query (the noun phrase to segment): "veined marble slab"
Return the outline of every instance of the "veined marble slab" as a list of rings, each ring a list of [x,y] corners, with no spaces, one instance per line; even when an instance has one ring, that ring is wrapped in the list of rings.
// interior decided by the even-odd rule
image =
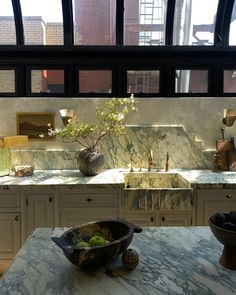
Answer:
[[[5,189],[12,188],[18,189],[21,185],[30,188],[51,187],[66,188],[84,185],[101,187],[106,186],[119,186],[124,187],[125,182],[124,179],[124,173],[129,172],[129,169],[119,168],[121,169],[108,169],[95,176],[86,177],[79,172],[79,170],[35,170],[33,175],[28,177],[16,177],[12,175],[0,177],[0,189]],[[212,172],[209,170],[195,170],[173,169],[168,172],[180,174],[185,180],[189,182],[191,188],[236,188],[236,172],[232,172],[226,171],[218,173]],[[156,170],[152,170],[153,173]]]
[[[173,295],[236,295],[236,272],[225,268],[219,264],[218,260],[222,252],[222,246],[215,238],[208,227],[152,227],[143,229],[143,233],[135,234],[130,247],[138,251],[140,262],[136,269],[132,271],[125,270],[122,265],[120,257],[105,267],[90,273],[84,272],[69,262],[60,249],[49,237],[62,234],[66,229],[38,228],[33,232],[17,255],[9,269],[0,280],[0,295],[7,295],[103,295]]]

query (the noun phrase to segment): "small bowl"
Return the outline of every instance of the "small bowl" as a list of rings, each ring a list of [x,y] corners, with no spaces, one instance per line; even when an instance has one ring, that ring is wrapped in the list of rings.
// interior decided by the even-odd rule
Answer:
[[[212,220],[213,215],[212,215],[209,220],[209,224],[212,232],[217,240],[223,244],[224,248],[221,256],[219,260],[220,264],[226,268],[233,270],[236,270],[236,232],[224,229],[214,224]]]
[[[103,266],[126,250],[133,238],[133,234],[141,232],[142,230],[139,226],[135,225],[124,220],[104,220],[102,221],[96,221],[92,222],[76,227],[70,229],[64,233],[59,237],[51,237],[54,242],[62,249],[66,257],[74,264],[82,268],[87,269],[93,269],[98,267]],[[98,235],[103,237],[105,239],[111,241],[107,244],[101,246],[85,247],[80,247],[77,245],[79,240],[88,241],[93,235]]]

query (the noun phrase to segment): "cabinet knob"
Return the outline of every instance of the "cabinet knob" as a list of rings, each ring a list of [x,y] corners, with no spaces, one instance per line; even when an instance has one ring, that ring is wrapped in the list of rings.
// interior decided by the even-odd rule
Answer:
[[[52,202],[53,198],[51,197],[49,197],[48,201],[51,202]]]
[[[94,199],[90,198],[87,198],[86,201],[88,202],[90,202]]]
[[[165,221],[165,217],[163,215],[161,219],[164,223]]]
[[[232,195],[226,195],[225,198],[231,199],[232,197]]]
[[[19,216],[17,214],[15,217],[15,221],[18,221],[19,220]]]

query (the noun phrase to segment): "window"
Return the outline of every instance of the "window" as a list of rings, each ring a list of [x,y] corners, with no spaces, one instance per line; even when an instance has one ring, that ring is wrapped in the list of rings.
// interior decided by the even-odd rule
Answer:
[[[0,45],[12,45],[16,44],[16,37],[15,24],[13,10],[12,4],[11,0],[0,0]]]
[[[0,93],[15,93],[15,70],[13,69],[0,69]]]
[[[24,32],[25,45],[61,45],[64,43],[63,36],[63,28],[62,11],[61,0],[30,0],[30,6],[29,4],[29,0],[20,0],[23,18]]]
[[[35,69],[31,70],[31,93],[36,94],[46,95],[55,94],[63,94],[64,92],[64,70],[56,70],[48,69],[44,68],[46,69]]]
[[[74,32],[74,45],[115,45],[116,39],[116,0],[74,0],[73,12]]]
[[[167,1],[163,0],[142,0],[138,1],[132,0],[125,0],[124,28],[124,45],[142,45],[146,46],[163,45],[165,44],[165,31],[166,15]]]
[[[24,97],[22,96],[93,97],[126,97],[130,92],[143,97],[160,96],[166,97],[177,96],[234,96],[235,57],[236,35],[236,0],[228,1],[218,0],[35,0],[0,0],[0,66],[2,81],[0,85],[0,95]],[[2,82],[8,80],[8,84]]]
[[[108,93],[106,94],[112,93],[112,71],[110,70],[79,70],[79,93],[103,94]]]
[[[128,72],[127,70],[127,93],[131,93],[136,94],[134,93],[140,94],[145,93],[143,94],[154,93],[159,93],[159,80],[160,74],[159,70],[153,70],[147,71],[137,70],[133,71],[129,70]]]
[[[218,0],[191,0],[193,1],[185,0],[176,0],[175,13],[174,19],[173,42],[174,45],[214,45],[214,36],[215,20],[218,2]]]
[[[208,71],[206,70],[189,70],[177,69],[175,72],[175,92],[178,93],[188,93],[192,94],[199,93],[207,93],[208,91]]]

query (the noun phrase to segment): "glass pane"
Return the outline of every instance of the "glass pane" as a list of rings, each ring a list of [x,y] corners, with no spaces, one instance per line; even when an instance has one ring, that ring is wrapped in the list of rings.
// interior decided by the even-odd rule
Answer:
[[[159,82],[160,74],[159,70],[152,70],[150,71],[127,71],[127,93],[159,93]]]
[[[112,71],[108,70],[80,70],[79,73],[79,92],[82,93],[111,93],[112,91]]]
[[[224,73],[224,93],[236,93],[236,70],[225,70]]]
[[[173,40],[173,45],[214,45],[214,40],[215,20],[217,9],[218,4],[218,0],[176,0],[175,13],[174,19]]]
[[[16,39],[15,24],[13,11],[12,4],[11,0],[0,0],[0,44],[3,45],[15,45],[16,43]]]
[[[124,3],[125,7],[124,20],[124,45],[143,45],[147,46],[160,45],[165,45],[165,32],[166,12],[167,0],[125,0]]]
[[[15,93],[15,70],[0,70],[0,92],[3,93]]]
[[[34,93],[64,93],[64,70],[52,70],[44,69],[42,70],[31,70],[31,92]]]
[[[63,24],[62,9],[61,0],[21,0],[21,6],[23,18],[24,31],[25,45],[64,45],[63,28]]]
[[[176,70],[175,91],[175,93],[207,93],[208,91],[208,71],[206,70]]]
[[[116,44],[116,0],[73,0],[73,10],[74,32],[74,45],[112,45]]]
[[[235,1],[232,13],[230,26],[229,39],[229,45],[236,45],[236,3]]]

